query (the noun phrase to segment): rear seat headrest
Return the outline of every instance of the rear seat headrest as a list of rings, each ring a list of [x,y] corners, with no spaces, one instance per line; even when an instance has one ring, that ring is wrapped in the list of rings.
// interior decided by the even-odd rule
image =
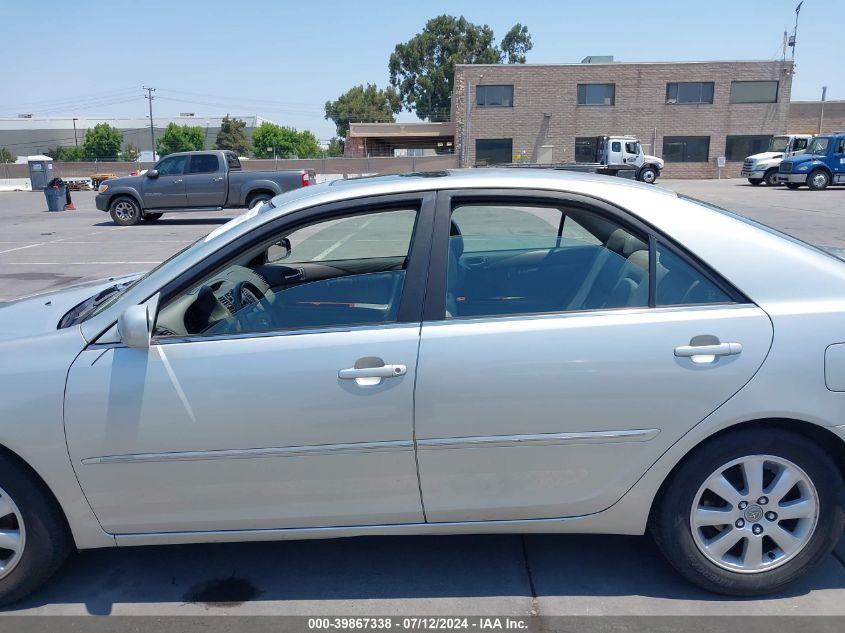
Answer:
[[[647,245],[641,240],[632,235],[624,229],[620,228],[613,231],[608,238],[606,247],[615,252],[623,257],[627,258],[633,253],[640,250],[647,250]]]

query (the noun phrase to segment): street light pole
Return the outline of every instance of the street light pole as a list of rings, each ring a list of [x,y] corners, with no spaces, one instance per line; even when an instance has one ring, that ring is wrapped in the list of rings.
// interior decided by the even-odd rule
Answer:
[[[75,146],[78,147],[78,142],[77,133],[76,122],[78,119],[74,117],[72,120],[73,122]]]
[[[827,86],[823,86],[822,89],[821,102],[819,122],[818,133],[820,134],[822,133],[824,112],[824,108],[826,97]]]

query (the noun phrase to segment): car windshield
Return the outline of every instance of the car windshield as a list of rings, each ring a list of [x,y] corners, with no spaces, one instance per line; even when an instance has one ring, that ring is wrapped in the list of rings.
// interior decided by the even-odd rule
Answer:
[[[782,136],[775,136],[770,142],[769,151],[774,152],[782,152],[786,151],[788,144],[789,138]]]
[[[808,154],[825,154],[827,150],[830,140],[829,138],[815,138],[811,143],[807,151]]]

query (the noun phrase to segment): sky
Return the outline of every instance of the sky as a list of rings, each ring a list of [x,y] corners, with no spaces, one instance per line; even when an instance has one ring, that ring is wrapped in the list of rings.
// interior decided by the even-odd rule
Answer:
[[[113,117],[146,115],[148,106],[141,85],[155,87],[154,116],[194,112],[199,116],[256,114],[280,124],[313,131],[322,142],[334,136],[334,123],[324,120],[324,104],[358,83],[389,84],[387,61],[396,44],[414,37],[428,19],[447,12],[492,27],[498,39],[516,22],[527,25],[535,46],[528,54],[528,63],[574,63],[589,55],[613,55],[617,61],[780,60],[784,29],[793,30],[797,0],[768,0],[764,3],[717,0],[604,0],[597,2],[562,0],[409,1],[358,0],[350,1],[214,0],[3,0],[0,7],[0,40],[5,51],[0,69],[0,117],[29,112],[39,116]],[[792,100],[820,99],[821,85],[828,85],[827,99],[845,99],[845,75],[840,68],[844,45],[841,18],[845,0],[805,0],[800,15]],[[416,120],[415,115],[406,112],[399,120]]]

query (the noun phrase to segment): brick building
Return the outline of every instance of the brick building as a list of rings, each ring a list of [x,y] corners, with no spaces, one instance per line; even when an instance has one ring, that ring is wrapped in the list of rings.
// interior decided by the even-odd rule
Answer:
[[[637,135],[646,153],[662,157],[666,162],[666,177],[713,177],[717,174],[716,157],[727,157],[727,173],[737,175],[744,156],[763,149],[771,135],[787,133],[793,68],[792,62],[770,61],[676,62],[666,63],[617,63],[606,57],[591,57],[578,64],[460,65],[456,66],[451,117],[455,127],[455,149],[463,166],[517,161],[550,163],[592,160],[591,137],[607,134]]]

